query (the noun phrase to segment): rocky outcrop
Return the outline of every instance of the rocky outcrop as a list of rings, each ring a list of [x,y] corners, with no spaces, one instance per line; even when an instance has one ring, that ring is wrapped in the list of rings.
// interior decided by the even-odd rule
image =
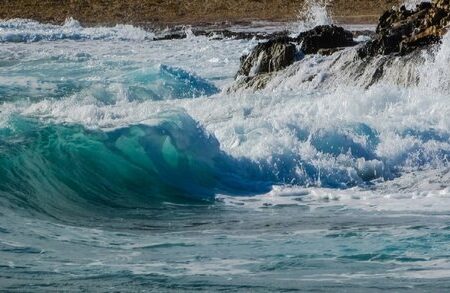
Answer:
[[[359,56],[363,58],[369,56],[395,54],[404,55],[423,47],[439,42],[447,30],[450,23],[450,0],[436,0],[432,2],[424,2],[416,6],[415,10],[407,10],[404,5],[398,9],[392,9],[385,12],[381,17],[379,21],[374,39],[366,44],[358,50]]]
[[[237,81],[238,87],[246,87],[263,88],[270,79],[271,74],[287,67],[306,54],[318,54],[329,55],[345,47],[356,45],[355,44],[352,33],[340,27],[332,25],[325,25],[323,26],[318,26],[311,30],[304,32],[293,38],[285,36],[283,37],[278,37],[257,45],[250,54],[241,57],[241,64],[237,74]]]
[[[277,38],[264,43],[258,44],[249,55],[241,57],[241,65],[237,75],[240,76],[248,76],[250,77],[262,74],[278,71],[290,65],[295,61],[296,51],[296,46],[290,40],[290,38]]]
[[[372,39],[358,47],[347,64],[353,63],[361,67],[360,71],[364,71],[367,64],[376,64],[375,71],[367,73],[372,75],[366,84],[368,87],[377,82],[384,76],[385,69],[390,67],[391,61],[396,60],[404,61],[413,60],[421,56],[419,49],[426,48],[433,44],[439,43],[450,27],[450,0],[433,0],[435,1],[419,3],[414,9],[408,9],[404,6],[388,10],[380,17],[378,25],[374,34],[370,36]],[[306,54],[312,54],[331,55],[342,48],[355,45],[353,38],[353,34],[338,26],[318,26],[311,30],[302,33],[294,38],[287,37],[274,39],[257,46],[251,54],[243,57],[236,81],[231,89],[248,88],[259,89],[265,87],[272,77],[274,72],[284,69]],[[380,58],[366,58],[374,56],[383,56]],[[354,58],[356,52],[361,58]],[[397,59],[399,55],[404,57]]]
[[[353,46],[355,43],[353,39],[353,34],[349,31],[337,26],[331,25],[321,25],[323,26],[318,26],[308,31],[300,33],[296,40],[304,54],[317,54],[320,50],[331,49]]]

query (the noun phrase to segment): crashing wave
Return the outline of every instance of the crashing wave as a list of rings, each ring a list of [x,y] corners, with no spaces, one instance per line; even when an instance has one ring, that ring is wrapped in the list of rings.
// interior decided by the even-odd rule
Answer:
[[[1,69],[2,90],[0,152],[1,181],[0,188],[11,203],[32,204],[34,209],[54,215],[59,210],[78,208],[78,212],[94,211],[97,205],[117,207],[144,207],[164,202],[191,199],[212,199],[216,194],[249,195],[264,193],[276,186],[315,186],[344,189],[356,186],[366,188],[408,173],[448,167],[449,155],[448,56],[449,40],[446,35],[441,46],[437,45],[431,50],[403,57],[392,56],[358,59],[355,48],[347,48],[329,55],[308,55],[283,70],[276,72],[263,91],[221,92],[210,80],[223,79],[230,82],[238,64],[239,53],[254,45],[254,41],[226,40],[219,41],[194,37],[177,43],[180,48],[165,55],[169,62],[178,66],[161,65],[160,51],[138,60],[125,41],[116,45],[124,50],[108,55],[96,54],[95,46],[109,47],[109,43],[79,44],[64,56],[49,44],[43,56],[34,49],[37,44],[16,44],[10,45],[29,48],[30,62],[20,56],[5,54]],[[201,53],[198,64],[179,64],[191,51]],[[196,68],[207,80],[180,68]],[[172,46],[168,42],[154,42],[166,50]],[[144,62],[152,58],[157,62],[151,66]],[[52,200],[63,196],[60,201]]]

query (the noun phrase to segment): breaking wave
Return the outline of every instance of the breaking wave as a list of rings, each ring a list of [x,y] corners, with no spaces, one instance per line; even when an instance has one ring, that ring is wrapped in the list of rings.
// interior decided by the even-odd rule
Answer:
[[[275,76],[262,91],[245,90],[232,93],[221,90],[218,84],[231,83],[238,64],[238,57],[232,63],[228,58],[253,46],[255,41],[229,40],[219,41],[201,37],[193,37],[178,41],[178,52],[166,43],[156,44],[155,55],[132,53],[128,44],[118,45],[118,52],[108,55],[97,54],[96,47],[107,47],[117,39],[140,40],[150,38],[147,33],[127,35],[127,27],[103,28],[82,28],[75,20],[58,27],[17,20],[0,23],[2,41],[21,46],[33,46],[14,42],[53,41],[64,39],[97,39],[102,41],[92,47],[88,44],[67,51],[65,55],[51,45],[40,44],[41,49],[22,53],[3,52],[0,61],[1,124],[0,133],[0,194],[16,207],[28,207],[52,216],[72,212],[82,214],[99,208],[141,208],[167,201],[210,200],[219,194],[232,195],[252,195],[266,193],[276,186],[298,186],[343,189],[357,186],[367,188],[411,172],[448,168],[450,152],[450,106],[448,102],[448,59],[449,37],[430,52],[423,52],[403,59],[382,57],[365,61],[357,60],[353,47],[329,56],[312,56],[304,58]],[[172,65],[188,55],[197,53],[202,63]],[[181,68],[195,67],[204,77]],[[219,52],[225,42],[227,47]]]

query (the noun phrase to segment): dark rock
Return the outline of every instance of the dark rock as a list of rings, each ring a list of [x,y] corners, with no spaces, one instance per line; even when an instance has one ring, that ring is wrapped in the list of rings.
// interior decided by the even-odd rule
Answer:
[[[314,54],[318,53],[322,49],[331,49],[335,48],[344,47],[354,46],[355,44],[352,33],[340,27],[332,25],[325,25],[321,26],[318,26],[311,30],[302,33],[296,38],[296,42],[301,45],[301,50],[306,54]]]
[[[240,76],[251,76],[279,71],[292,64],[295,60],[297,53],[296,45],[298,45],[303,54],[314,54],[321,53],[325,55],[330,55],[342,48],[355,45],[352,33],[343,29],[343,28],[332,25],[330,26],[318,26],[311,30],[304,32],[293,38],[286,36],[279,36],[266,42],[257,45],[250,54],[241,58],[241,65],[237,75]]]
[[[375,37],[359,49],[358,53],[361,58],[369,56],[396,54],[404,55],[421,48],[440,42],[441,38],[447,31],[447,27],[450,23],[450,7],[449,0],[436,0],[432,2],[424,2],[416,6],[415,10],[408,10],[403,6],[398,9],[392,9],[384,13],[380,18]]]
[[[340,47],[336,48],[327,48],[319,49],[317,53],[318,54],[325,56],[329,56],[335,53],[344,49],[343,47]]]
[[[251,40],[249,39],[265,40],[277,38],[287,37],[289,33],[287,31],[283,31],[275,32],[270,34],[258,32],[239,32],[227,30],[215,30],[211,31],[203,30],[194,30],[193,32],[195,36],[201,36],[203,35],[211,38],[218,39],[242,39]]]
[[[170,40],[181,39],[185,39],[187,36],[185,32],[174,32],[176,33],[171,33],[160,36],[155,37],[153,40],[155,41]]]
[[[305,54],[315,54],[330,55],[346,47],[355,45],[352,33],[343,29],[343,28],[332,25],[333,26],[319,26],[309,31],[300,34],[294,38],[289,37],[286,35],[280,35],[266,42],[258,44],[250,54],[241,57],[241,64],[237,76],[237,82],[232,88],[233,90],[243,87],[251,87],[257,89],[264,88],[274,72],[284,69],[296,61],[301,56]]]
[[[270,39],[287,37],[290,33],[287,31],[280,31],[272,33],[254,32],[238,32],[225,29],[202,29],[194,28],[191,33],[195,36],[205,36],[210,38],[219,40],[224,39],[243,39],[248,40],[252,39],[261,40],[266,40]],[[179,39],[183,39],[187,38],[187,34],[183,28],[175,28],[174,30],[157,35],[153,40],[158,41]]]
[[[253,76],[261,74],[269,73],[281,70],[292,64],[295,60],[296,50],[295,44],[291,43],[288,37],[269,40],[268,42],[258,44],[249,55],[241,57],[241,65],[237,75],[240,76]]]

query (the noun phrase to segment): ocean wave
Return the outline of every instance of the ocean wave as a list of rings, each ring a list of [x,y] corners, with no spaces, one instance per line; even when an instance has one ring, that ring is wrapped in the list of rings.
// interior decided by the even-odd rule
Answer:
[[[152,121],[107,130],[89,129],[77,124],[55,123],[44,123],[37,120],[13,115],[8,123],[0,131],[0,194],[18,206],[55,217],[68,213],[83,214],[96,212],[100,209],[135,208],[149,208],[164,202],[181,202],[187,200],[213,200],[217,194],[244,196],[268,193],[274,186],[292,185],[309,187],[348,188],[354,186],[369,186],[375,181],[393,178],[409,166],[414,169],[425,168],[434,160],[444,162],[450,155],[450,150],[445,146],[448,136],[432,132],[418,133],[411,131],[400,134],[407,138],[413,136],[416,142],[412,149],[405,148],[399,155],[392,157],[381,157],[376,151],[380,146],[380,136],[376,131],[364,124],[349,125],[330,131],[307,132],[298,130],[298,139],[305,141],[302,152],[273,153],[271,157],[258,160],[251,160],[244,157],[233,157],[222,150],[219,141],[183,111],[160,112]]]
[[[238,53],[255,43],[241,40],[214,40],[196,38],[166,42],[152,42],[152,48],[134,43],[119,42],[115,52],[103,54],[110,44],[91,42],[75,43],[57,41],[44,44],[10,44],[6,46],[19,49],[1,51],[9,63],[0,68],[1,115],[0,120],[0,166],[4,182],[0,183],[0,191],[15,200],[26,201],[45,211],[53,204],[71,207],[73,203],[86,207],[83,212],[100,204],[113,207],[136,207],[187,199],[213,199],[217,194],[250,195],[265,193],[277,186],[294,186],[345,189],[357,186],[367,188],[409,173],[448,167],[450,157],[447,72],[449,40],[447,36],[434,55],[419,54],[403,59],[393,58],[385,62],[379,80],[372,80],[381,62],[379,58],[368,62],[354,61],[355,49],[348,49],[330,56],[312,56],[303,59],[276,75],[264,91],[223,92],[210,81],[220,78],[230,82],[238,65]],[[432,74],[433,78],[421,78],[425,73]],[[200,72],[205,79],[192,72]]]
[[[179,113],[161,113],[159,121],[152,125],[134,125],[107,131],[89,130],[79,125],[51,124],[43,124],[35,120],[12,117],[8,127],[0,129],[0,194],[23,206],[52,215],[61,212],[70,213],[78,208],[78,212],[96,211],[102,207],[109,208],[145,208],[164,201],[174,202],[189,199],[205,200],[212,199],[219,190],[226,193],[251,194],[267,190],[267,183],[252,180],[252,172],[257,172],[257,168],[251,164],[240,163],[222,152],[216,139],[206,133],[192,118],[181,112]],[[242,170],[234,170],[238,164]]]
[[[145,68],[133,69],[124,74],[120,71],[113,75],[103,76],[105,68],[110,70],[124,66],[120,63],[98,63],[95,68],[90,68],[89,63],[96,62],[90,54],[77,54],[73,56],[62,56],[33,60],[31,68],[7,68],[8,74],[0,77],[0,93],[2,101],[16,101],[31,100],[35,102],[47,99],[61,99],[77,95],[78,100],[84,97],[92,97],[100,102],[107,103],[123,99],[131,101],[161,100],[195,98],[202,96],[208,96],[219,93],[219,89],[211,82],[195,74],[178,67],[163,64],[153,65]],[[61,62],[69,65],[55,72],[54,67],[61,66]],[[92,78],[93,74],[97,74],[97,78]],[[61,74],[67,77],[61,79]],[[80,69],[80,65],[87,66]]]
[[[35,21],[23,19],[14,19],[0,22],[0,42],[27,43],[43,41],[70,40],[78,41],[87,40],[108,40],[131,41],[138,41],[153,40],[155,34],[130,25],[118,25],[111,27],[84,27],[76,20],[69,18],[63,25],[43,24]]]

